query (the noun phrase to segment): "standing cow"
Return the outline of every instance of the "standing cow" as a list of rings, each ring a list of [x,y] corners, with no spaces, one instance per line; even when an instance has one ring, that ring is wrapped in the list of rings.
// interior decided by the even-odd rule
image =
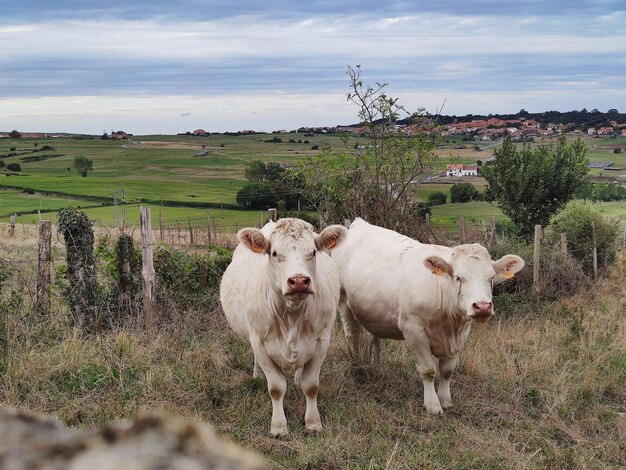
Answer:
[[[469,333],[472,321],[483,322],[493,315],[492,286],[513,276],[524,267],[524,261],[516,255],[507,255],[496,261],[492,261],[486,249],[478,244],[461,245],[453,248],[420,243],[396,232],[369,224],[361,219],[356,219],[352,224],[345,242],[331,253],[339,272],[342,286],[339,308],[348,342],[353,351],[357,351],[361,326],[373,335],[371,348],[375,361],[379,359],[381,338],[406,340],[411,351],[424,386],[424,407],[429,413],[442,414],[444,408],[452,406],[450,391],[450,378]],[[435,356],[439,359],[440,381],[437,394],[434,385],[436,370]]]
[[[306,398],[305,425],[308,431],[320,431],[322,427],[317,405],[320,368],[327,352],[340,294],[338,274],[333,262],[327,253],[342,241],[348,231],[342,226],[330,226],[318,235],[310,224],[301,220],[288,218],[266,224],[262,230],[247,228],[239,231],[238,236],[240,243],[234,252],[232,261],[225,272],[220,287],[220,299],[227,319],[234,331],[251,345],[255,357],[254,377],[261,369],[265,375],[273,407],[270,434],[274,436],[284,435],[289,431],[282,404],[287,387],[285,373],[294,374]]]

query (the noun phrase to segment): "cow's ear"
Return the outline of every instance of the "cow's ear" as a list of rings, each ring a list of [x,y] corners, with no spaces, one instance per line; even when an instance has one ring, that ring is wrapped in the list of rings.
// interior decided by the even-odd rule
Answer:
[[[437,256],[432,256],[424,259],[424,264],[433,274],[438,275],[442,275],[446,274],[452,277],[453,275],[453,270],[451,265],[441,258]]]
[[[346,228],[340,225],[332,225],[328,227],[317,236],[315,240],[315,244],[318,250],[323,251],[329,252],[336,246],[344,240],[348,232]]]
[[[524,260],[520,257],[516,255],[509,255],[504,256],[500,259],[493,262],[493,265],[496,275],[493,283],[497,284],[511,278],[525,266]]]
[[[251,250],[257,253],[269,253],[270,249],[270,241],[266,239],[261,230],[253,228],[244,228],[239,231],[237,235],[239,241]]]

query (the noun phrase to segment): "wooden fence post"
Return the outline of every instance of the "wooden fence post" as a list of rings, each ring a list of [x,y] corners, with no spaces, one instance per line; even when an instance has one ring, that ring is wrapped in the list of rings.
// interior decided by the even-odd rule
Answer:
[[[460,233],[461,241],[460,239],[461,244],[465,244],[467,239],[466,236],[466,230],[465,219],[466,218],[462,217],[460,219]]]
[[[125,230],[126,220],[126,214],[125,207],[122,207],[121,212],[121,222],[120,227],[123,232]]]
[[[162,211],[160,207],[159,209],[159,219],[160,237],[160,241],[162,242],[164,237],[163,220],[162,215]]]
[[[592,221],[592,231],[593,253],[593,272],[594,278],[597,278],[598,272],[598,266],[597,247],[597,243],[596,228],[595,223],[596,222]]]
[[[348,218],[344,218],[344,227],[348,229],[349,229],[351,224],[351,220]]]
[[[17,214],[12,214],[10,217],[9,234],[12,238],[14,235],[14,230],[15,232]]]
[[[51,251],[51,221],[41,221],[39,225],[39,250],[38,263],[37,286],[37,305],[38,311],[44,314],[49,313],[50,307],[50,273]]]
[[[190,245],[194,245],[193,229],[191,223],[190,216],[188,216],[188,226],[190,237]]]
[[[427,212],[425,215],[425,225],[428,226],[430,225],[430,213]]]
[[[490,237],[490,243],[489,241],[490,246],[494,246],[496,243],[496,229],[495,220],[493,216],[490,216],[489,220],[491,232]]]
[[[534,245],[533,266],[533,285],[535,292],[539,292],[540,272],[540,253],[541,243],[542,229],[541,225],[535,225]]]
[[[269,221],[276,222],[278,217],[277,216],[277,209],[275,208],[270,208],[269,210],[268,208],[268,213]]]
[[[210,244],[212,243],[211,232],[211,220],[210,213],[211,212],[207,211],[207,236],[208,244]]]
[[[566,256],[568,254],[567,247],[567,240],[566,233],[560,233],[560,242],[562,254]]]
[[[144,206],[140,206],[140,213],[141,235],[142,261],[142,278],[144,305],[145,311],[144,322],[146,329],[153,330],[156,323],[156,275],[153,263],[153,237],[151,225],[151,214],[150,207]]]

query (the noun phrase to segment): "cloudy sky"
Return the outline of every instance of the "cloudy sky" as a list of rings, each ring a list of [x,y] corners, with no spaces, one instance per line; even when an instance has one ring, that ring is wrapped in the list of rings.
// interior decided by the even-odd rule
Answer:
[[[295,129],[299,127],[345,124],[356,121],[356,109],[346,101],[348,65],[361,65],[365,83],[388,82],[388,93],[412,110],[422,107],[435,114],[443,105],[443,113],[456,115],[556,110],[590,109],[626,111],[626,0],[530,0],[505,2],[500,0],[390,0],[229,1],[197,0],[108,0],[4,1],[0,18],[0,131],[59,131],[93,133],[122,129],[137,134],[183,132],[200,128],[212,131]]]

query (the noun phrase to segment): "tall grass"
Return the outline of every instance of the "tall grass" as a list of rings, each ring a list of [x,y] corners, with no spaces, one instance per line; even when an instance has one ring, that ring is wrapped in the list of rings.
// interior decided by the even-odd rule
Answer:
[[[85,336],[69,326],[67,309],[57,297],[53,311],[47,318],[30,313],[31,298],[23,288],[24,278],[13,278],[3,285],[1,318],[7,333],[0,358],[0,403],[54,415],[69,425],[101,424],[113,419],[130,418],[145,410],[161,410],[210,421],[226,436],[265,455],[279,468],[623,468],[626,463],[626,261],[622,255],[607,276],[587,290],[553,302],[525,303],[525,310],[506,316],[506,304],[500,305],[496,319],[474,328],[453,379],[455,407],[438,418],[422,412],[422,388],[407,346],[397,341],[384,342],[381,368],[353,361],[348,354],[338,322],[320,380],[320,411],[325,430],[315,437],[305,434],[303,419],[305,401],[300,390],[290,382],[284,405],[292,434],[278,441],[267,435],[272,410],[264,379],[252,379],[252,352],[229,330],[209,285],[196,300],[177,301],[175,287],[161,292],[164,319],[157,333],[147,334],[132,319],[96,336]],[[21,305],[10,304],[20,293]]]

